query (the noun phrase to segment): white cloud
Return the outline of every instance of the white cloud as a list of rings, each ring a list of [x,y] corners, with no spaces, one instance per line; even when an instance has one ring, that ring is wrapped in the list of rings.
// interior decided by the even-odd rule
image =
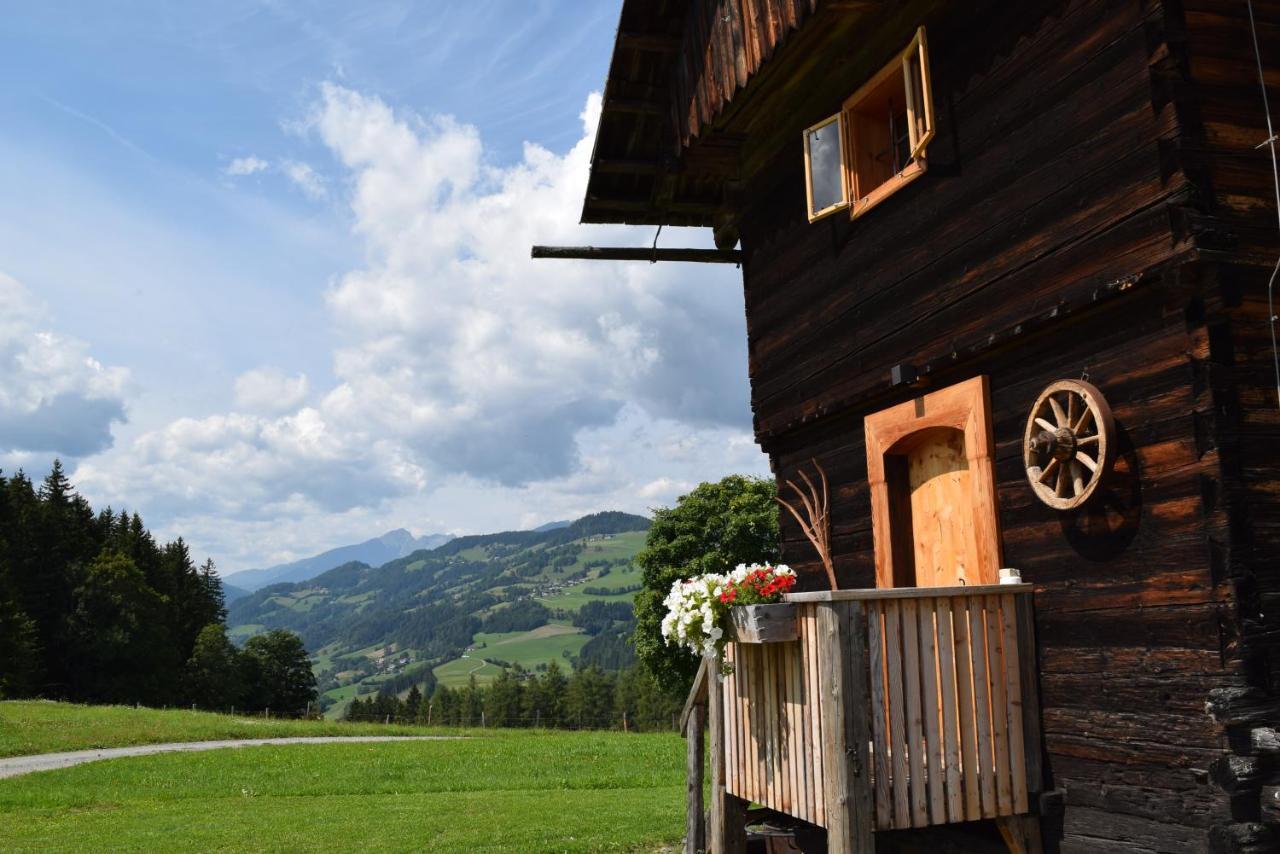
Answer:
[[[305,131],[328,149],[342,172],[340,187],[367,260],[334,280],[324,295],[336,332],[332,384],[311,394],[305,378],[270,369],[249,370],[234,383],[237,413],[182,419],[140,436],[129,450],[85,462],[75,476],[95,497],[164,509],[162,532],[181,533],[235,569],[305,541],[319,548],[390,527],[480,530],[508,526],[534,509],[546,520],[611,508],[638,511],[668,503],[693,483],[733,471],[765,470],[750,436],[741,286],[736,269],[530,260],[532,243],[647,243],[652,231],[578,225],[600,99],[592,95],[582,115],[583,136],[563,157],[530,143],[517,164],[496,167],[487,159],[479,132],[453,119],[397,111],[377,97],[330,84],[323,86]],[[312,177],[317,195],[329,188],[311,167],[297,163],[302,180],[280,167],[305,190]]]
[[[227,176],[241,177],[251,175],[267,170],[270,164],[266,161],[254,156],[235,158],[227,166],[224,171]]]
[[[328,84],[313,119],[316,132],[350,171],[355,228],[369,243],[370,264],[341,278],[328,294],[329,304],[347,336],[334,364],[341,383],[330,398],[330,412],[373,420],[443,469],[514,484],[566,475],[579,461],[574,437],[580,429],[612,423],[624,402],[634,402],[656,417],[675,417],[690,423],[746,425],[745,351],[736,271],[689,271],[669,266],[592,264],[529,260],[531,244],[619,239],[616,230],[582,228],[577,222],[600,100],[593,96],[583,114],[584,136],[563,158],[528,144],[521,163],[506,169],[486,165],[478,132],[449,119],[398,115],[380,99]]]
[[[281,171],[310,199],[319,201],[327,196],[327,190],[324,178],[309,165],[305,163],[296,161],[283,161],[280,166]]]
[[[111,424],[125,421],[124,397],[129,376],[124,368],[105,366],[89,354],[86,343],[46,329],[43,309],[19,282],[0,272],[0,453],[33,452],[78,457],[100,451],[112,445]]]
[[[240,410],[252,413],[269,415],[287,413],[299,407],[306,398],[309,386],[306,375],[288,376],[275,368],[256,368],[242,374],[235,379],[234,392],[236,405]]]

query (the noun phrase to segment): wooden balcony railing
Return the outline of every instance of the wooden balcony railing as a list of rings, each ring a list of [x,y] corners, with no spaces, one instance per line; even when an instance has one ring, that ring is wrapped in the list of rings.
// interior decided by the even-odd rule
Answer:
[[[797,594],[787,598],[797,606],[797,641],[763,644],[731,643],[726,653],[734,673],[721,677],[710,673],[705,688],[712,720],[713,782],[718,769],[726,798],[758,803],[828,829],[830,851],[872,851],[872,832],[1023,815],[1041,782],[1037,689],[1030,584],[956,588],[906,588]],[[717,794],[712,788],[712,825],[719,828]],[[725,850],[710,833],[710,850]],[[720,738],[715,731],[717,713],[722,718]]]

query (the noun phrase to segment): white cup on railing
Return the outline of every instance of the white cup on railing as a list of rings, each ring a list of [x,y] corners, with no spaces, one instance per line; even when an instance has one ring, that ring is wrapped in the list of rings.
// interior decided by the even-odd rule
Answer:
[[[1022,579],[1020,570],[1013,568],[1001,568],[999,571],[999,584],[1022,584]]]

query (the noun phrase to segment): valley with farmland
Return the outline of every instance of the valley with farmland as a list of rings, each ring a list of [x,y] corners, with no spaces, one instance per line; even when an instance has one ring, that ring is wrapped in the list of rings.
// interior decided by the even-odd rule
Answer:
[[[454,689],[488,685],[508,669],[527,679],[554,667],[563,672],[594,665],[609,673],[630,667],[635,661],[628,638],[634,627],[632,600],[641,586],[641,574],[633,559],[644,545],[649,520],[631,514],[604,512],[548,529],[463,537],[374,566],[351,561],[301,581],[272,584],[235,599],[228,607],[228,635],[240,642],[262,632],[282,628],[299,634],[312,654],[322,712],[332,720],[344,716],[352,700],[388,693],[404,696],[415,686],[428,698],[438,686]]]

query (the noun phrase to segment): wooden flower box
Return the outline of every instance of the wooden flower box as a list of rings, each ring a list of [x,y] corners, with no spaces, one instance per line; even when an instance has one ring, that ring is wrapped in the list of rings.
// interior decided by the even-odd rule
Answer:
[[[739,643],[760,644],[792,641],[798,639],[798,632],[796,620],[796,606],[791,603],[766,604],[735,606],[730,609],[731,625],[731,639]]]

